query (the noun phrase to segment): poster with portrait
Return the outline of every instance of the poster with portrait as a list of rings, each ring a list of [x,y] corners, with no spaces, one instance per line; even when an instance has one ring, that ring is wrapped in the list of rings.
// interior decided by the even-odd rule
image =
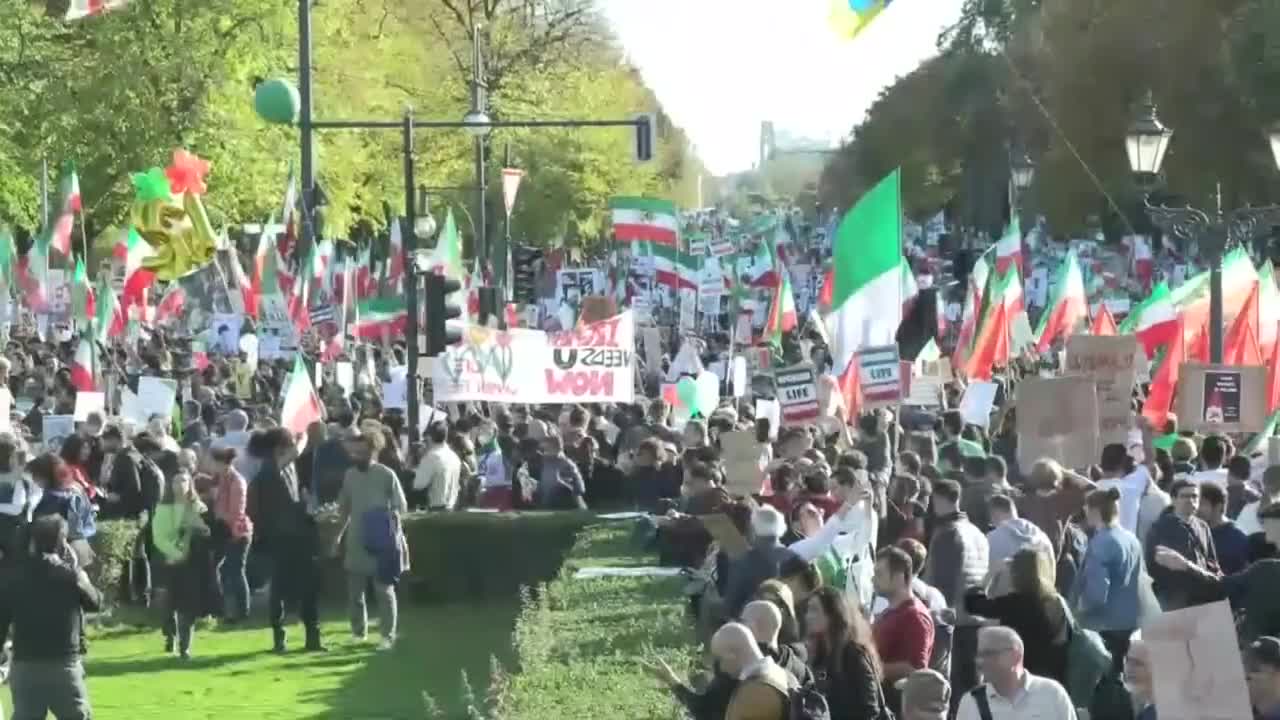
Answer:
[[[234,356],[240,352],[240,338],[243,319],[240,315],[228,313],[211,314],[207,327],[206,342],[207,351],[223,355]]]
[[[1262,430],[1267,418],[1266,403],[1267,369],[1261,366],[1238,366],[1185,363],[1180,369],[1176,401],[1180,427],[1198,432],[1215,433],[1257,432]]]

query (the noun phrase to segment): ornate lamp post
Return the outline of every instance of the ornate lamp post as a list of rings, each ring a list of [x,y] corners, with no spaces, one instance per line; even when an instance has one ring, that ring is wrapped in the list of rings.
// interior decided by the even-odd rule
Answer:
[[[1247,206],[1227,213],[1223,210],[1220,182],[1216,194],[1216,207],[1211,213],[1189,206],[1182,207],[1156,206],[1151,204],[1149,196],[1144,200],[1147,212],[1153,223],[1166,234],[1188,241],[1195,241],[1200,253],[1210,264],[1210,353],[1212,362],[1221,363],[1223,358],[1223,295],[1221,262],[1226,251],[1233,243],[1246,243],[1280,223],[1280,205],[1257,207]],[[1130,125],[1125,138],[1126,151],[1131,169],[1141,184],[1148,189],[1153,188],[1158,178],[1174,131],[1160,122],[1152,95],[1149,91],[1139,112]],[[1280,167],[1280,124],[1271,127],[1267,134],[1276,164]]]

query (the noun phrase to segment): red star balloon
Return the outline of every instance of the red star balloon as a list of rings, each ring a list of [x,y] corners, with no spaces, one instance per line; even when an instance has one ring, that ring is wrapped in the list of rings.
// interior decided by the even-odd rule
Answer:
[[[173,154],[172,163],[166,168],[165,173],[169,180],[172,192],[176,195],[187,193],[194,195],[202,195],[206,193],[207,189],[205,178],[210,169],[210,163],[183,149],[176,149]]]

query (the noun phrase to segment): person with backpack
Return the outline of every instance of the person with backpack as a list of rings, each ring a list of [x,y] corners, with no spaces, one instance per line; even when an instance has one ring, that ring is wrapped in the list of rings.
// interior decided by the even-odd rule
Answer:
[[[372,461],[384,442],[379,433],[364,433],[352,427],[346,438],[346,450],[354,465],[347,470],[339,498],[339,532],[334,552],[345,539],[344,568],[347,574],[348,604],[352,634],[358,640],[363,640],[367,631],[366,587],[372,582],[377,597],[380,631],[383,637],[379,650],[390,650],[394,646],[397,630],[397,607],[396,586],[402,567],[404,543],[398,520],[409,508],[397,476],[387,467]]]
[[[985,682],[964,695],[960,701],[956,720],[1016,720],[1035,717],[1039,720],[1076,720],[1077,714],[1065,689],[1054,680],[1037,676],[1027,671],[1023,665],[1025,649],[1022,640],[1015,631],[1006,626],[982,627],[978,639],[978,660]]]
[[[88,542],[97,533],[94,510],[90,502],[78,485],[65,462],[54,453],[44,453],[33,460],[25,467],[32,479],[40,488],[40,496],[31,511],[32,518],[50,515],[58,515],[66,521],[68,528],[68,554],[74,555],[74,564],[85,568],[93,561],[93,554]]]

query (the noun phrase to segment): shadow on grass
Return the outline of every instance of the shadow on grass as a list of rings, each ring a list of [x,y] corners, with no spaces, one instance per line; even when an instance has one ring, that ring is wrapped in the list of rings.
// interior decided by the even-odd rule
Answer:
[[[306,704],[322,705],[328,709],[323,713],[307,716],[308,720],[350,719],[421,720],[427,717],[423,696],[424,691],[435,700],[446,718],[466,718],[461,678],[465,671],[477,699],[482,700],[487,686],[492,657],[508,668],[514,660],[510,640],[519,608],[515,599],[508,602],[488,602],[469,605],[430,606],[408,605],[402,608],[400,638],[392,651],[369,653],[336,689],[306,693],[300,699]],[[375,635],[376,621],[370,629]]]

